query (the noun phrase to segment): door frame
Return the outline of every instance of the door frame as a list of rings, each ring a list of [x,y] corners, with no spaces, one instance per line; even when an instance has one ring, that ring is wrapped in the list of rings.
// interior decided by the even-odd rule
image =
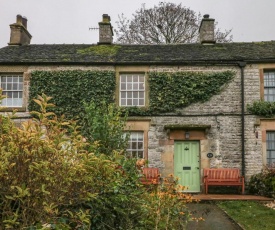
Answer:
[[[199,168],[199,177],[198,181],[199,185],[199,191],[181,191],[183,192],[196,193],[200,193],[202,191],[201,184],[202,186],[201,181],[201,167],[202,169],[201,162],[201,145],[200,140],[174,140],[174,152],[173,161],[174,173],[175,171],[175,143],[179,143],[180,141],[180,143],[189,142],[194,142],[198,143],[198,148],[199,146],[198,152]]]

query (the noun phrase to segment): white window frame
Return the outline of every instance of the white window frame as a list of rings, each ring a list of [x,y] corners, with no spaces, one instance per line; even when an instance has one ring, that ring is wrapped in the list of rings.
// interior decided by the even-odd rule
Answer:
[[[275,71],[264,71],[264,101],[266,101],[275,102]],[[272,92],[274,93],[271,93]]]
[[[275,131],[267,131],[266,134],[266,163],[267,165],[271,165],[275,164]]]
[[[14,108],[23,106],[23,76],[19,74],[0,74],[0,87],[2,90],[2,94],[8,96],[2,100],[1,106]]]
[[[124,74],[120,74],[120,79],[119,84],[120,88],[119,97],[119,106],[132,107],[134,106],[141,107],[145,106],[145,74],[143,73],[136,73],[130,74],[122,73]]]
[[[133,131],[129,132],[127,151],[127,156],[131,157],[132,158],[143,158],[145,157],[144,150],[144,132],[142,131]]]

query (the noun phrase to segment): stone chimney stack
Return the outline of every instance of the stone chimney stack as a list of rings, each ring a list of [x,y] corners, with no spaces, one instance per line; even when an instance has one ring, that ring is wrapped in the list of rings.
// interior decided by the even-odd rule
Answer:
[[[113,40],[113,29],[110,22],[111,20],[109,15],[107,14],[103,14],[103,17],[102,22],[99,22],[99,40],[98,44],[112,44]]]
[[[216,43],[215,39],[214,30],[214,23],[215,19],[211,19],[207,13],[206,15],[204,15],[200,25],[199,31],[200,41],[201,44],[214,44]]]
[[[27,27],[27,18],[20,16],[22,15],[17,15],[16,22],[16,23],[10,25],[11,30],[10,39],[9,45],[20,45],[18,46],[25,45],[29,45],[32,37],[30,33],[28,32]]]

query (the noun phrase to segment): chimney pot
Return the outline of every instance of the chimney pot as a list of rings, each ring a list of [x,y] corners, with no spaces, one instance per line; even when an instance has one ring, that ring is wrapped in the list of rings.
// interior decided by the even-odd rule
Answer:
[[[110,23],[111,19],[109,15],[107,14],[103,14],[103,17],[102,22],[106,23]]]
[[[22,24],[27,30],[27,18],[26,17],[22,17]]]
[[[206,14],[202,17],[207,19],[211,16],[209,14]]]
[[[16,17],[16,23],[18,24],[22,24],[22,17],[19,13]]]

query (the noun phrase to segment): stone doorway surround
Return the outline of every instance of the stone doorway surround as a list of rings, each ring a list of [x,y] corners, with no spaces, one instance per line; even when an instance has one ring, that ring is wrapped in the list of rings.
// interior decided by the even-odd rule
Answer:
[[[207,133],[211,126],[207,124],[189,124],[187,125],[175,124],[164,125],[164,129],[167,135],[167,140],[165,144],[164,151],[161,157],[163,162],[165,166],[162,170],[162,176],[167,177],[174,172],[174,141],[199,141],[200,149],[200,162],[201,176],[202,174],[202,169],[205,168],[210,167],[210,161],[207,155],[209,151],[209,144],[207,138]]]

